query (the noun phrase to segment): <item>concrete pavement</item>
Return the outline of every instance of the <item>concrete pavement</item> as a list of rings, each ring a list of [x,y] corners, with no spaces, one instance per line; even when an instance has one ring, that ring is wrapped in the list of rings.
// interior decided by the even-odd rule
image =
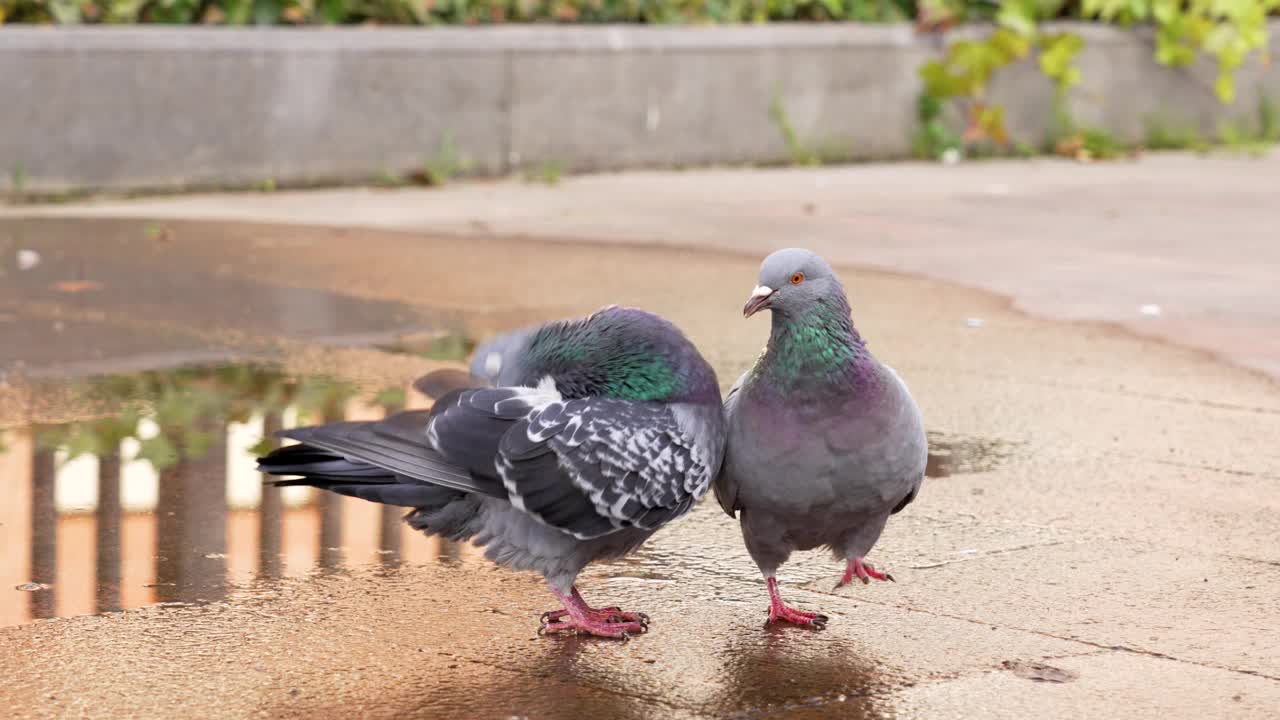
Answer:
[[[1156,154],[1140,160],[1087,164],[1058,160],[970,162],[951,167],[920,163],[747,171],[647,172],[571,177],[553,187],[516,181],[454,185],[432,190],[337,190],[289,193],[192,196],[1,209],[0,214],[108,217],[190,218],[442,231],[470,236],[510,236],[716,248],[756,256],[785,245],[806,245],[837,261],[943,279],[1009,296],[1018,309],[1053,318],[1118,323],[1136,332],[1221,354],[1243,365],[1280,375],[1280,281],[1280,243],[1275,242],[1280,216],[1280,151],[1266,156]]]
[[[434,311],[509,312],[506,322],[585,311],[607,302],[639,304],[671,317],[705,350],[726,387],[759,351],[768,323],[742,320],[738,312],[766,244],[807,244],[834,256],[851,291],[855,318],[874,351],[900,371],[922,404],[934,447],[933,469],[919,500],[891,523],[873,558],[900,582],[830,591],[839,569],[822,553],[799,554],[780,574],[791,597],[834,618],[824,633],[763,629],[765,592],[731,521],[709,501],[625,562],[590,570],[583,593],[643,609],[655,618],[651,632],[627,644],[535,638],[536,615],[551,605],[535,579],[497,571],[475,559],[374,570],[348,552],[346,570],[279,582],[247,583],[216,603],[53,620],[0,629],[0,675],[14,680],[0,691],[19,717],[191,714],[230,717],[983,717],[1266,718],[1280,706],[1280,656],[1273,638],[1280,611],[1280,450],[1280,390],[1271,379],[1224,364],[1203,351],[1152,341],[1087,316],[1110,320],[1149,300],[1165,308],[1146,328],[1223,311],[1227,324],[1275,329],[1264,261],[1278,252],[1265,234],[1271,210],[1245,201],[1277,165],[1215,159],[1200,167],[1198,188],[1217,188],[1193,216],[1184,159],[1160,158],[1151,166],[977,166],[708,175],[705,184],[739,191],[708,207],[696,175],[583,178],[554,189],[511,184],[450,187],[440,194],[363,192],[172,199],[41,212],[176,217],[186,214],[442,228],[471,235],[161,221],[169,239],[156,248],[143,221],[114,225],[141,279],[170,267],[204,268],[246,282]],[[335,352],[306,337],[292,341],[306,356],[353,374],[407,380],[418,368],[375,350]],[[222,339],[237,322],[211,310],[207,295],[167,310],[199,336]],[[1009,289],[1018,303],[940,280],[850,266],[862,256]],[[25,223],[23,237],[87,251],[95,223]],[[1035,234],[1029,229],[1054,194],[1078,200]],[[1005,194],[971,189],[1000,172],[1028,179]],[[1160,204],[1166,187],[1172,216],[1157,220],[1129,208]],[[1097,186],[1135,189],[1128,202],[1092,196]],[[270,324],[241,329],[241,342],[274,337]],[[641,246],[617,240],[713,245],[710,249]],[[1229,215],[1234,233],[1193,233]],[[95,321],[108,328],[124,312],[107,304]],[[1021,307],[1076,318],[1071,322],[1028,316]],[[1156,246],[1149,222],[1180,240]],[[1214,283],[1237,288],[1229,300],[1213,295]],[[502,238],[514,231],[558,240]],[[80,302],[54,298],[47,312]],[[1098,239],[1111,207],[1115,227]],[[915,181],[890,187],[895,172]]]

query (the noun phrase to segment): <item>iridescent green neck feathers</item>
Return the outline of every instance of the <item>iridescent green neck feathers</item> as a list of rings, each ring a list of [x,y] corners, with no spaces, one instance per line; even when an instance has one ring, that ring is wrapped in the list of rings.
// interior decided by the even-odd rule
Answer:
[[[785,314],[774,312],[771,334],[766,352],[757,365],[757,374],[764,374],[781,389],[785,390],[806,384],[821,385],[842,381],[854,371],[858,359],[866,353],[864,343],[853,326],[847,303],[834,299],[823,298],[810,304],[798,312]]]

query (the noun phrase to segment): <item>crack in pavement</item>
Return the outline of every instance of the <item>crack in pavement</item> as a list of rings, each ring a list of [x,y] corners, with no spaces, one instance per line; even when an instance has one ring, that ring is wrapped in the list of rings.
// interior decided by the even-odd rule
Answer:
[[[988,557],[1016,552],[1029,549],[1048,547],[1066,544],[1071,541],[1065,540],[1057,540],[1040,543],[1030,543],[1018,546],[984,551],[974,551],[960,558],[921,565],[909,565],[908,568],[917,570],[932,569],[938,568],[953,564],[967,562]]]
[[[1001,625],[983,620],[949,613],[932,611],[909,605],[859,598],[860,602],[910,611],[932,616],[951,619],[996,629],[1024,632],[1061,641],[1082,644],[1102,650],[1126,652],[1198,666],[1252,676],[1280,682],[1280,677],[1259,671],[1232,667],[1217,663],[1192,660],[1161,652],[1124,645],[1102,643],[1085,639],[1060,635],[1047,631],[1011,625]],[[799,591],[847,600],[847,596],[808,587],[799,587]]]

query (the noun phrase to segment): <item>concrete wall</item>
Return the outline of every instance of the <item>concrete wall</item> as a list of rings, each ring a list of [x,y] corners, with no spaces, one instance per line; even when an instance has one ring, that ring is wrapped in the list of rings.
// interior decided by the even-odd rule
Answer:
[[[910,152],[920,65],[941,50],[940,38],[917,38],[908,26],[786,25],[729,28],[589,27],[510,27],[410,29],[350,29],[60,28],[0,27],[0,179],[20,171],[27,190],[211,187],[260,183],[365,182],[383,171],[402,173],[438,155],[446,136],[478,173],[502,173],[550,162],[571,170],[785,161],[787,149],[768,109],[776,93],[803,142],[860,159],[903,157]],[[1158,111],[1212,131],[1222,118],[1254,113],[1259,82],[1280,99],[1280,68],[1252,65],[1241,72],[1241,99],[1234,108],[1221,108],[1212,97],[1212,68],[1174,71],[1154,64],[1149,37],[1084,26],[1088,46],[1080,61],[1086,81],[1072,100],[1077,117],[1136,140],[1150,114]],[[1018,137],[1038,143],[1050,118],[1050,87],[1029,62],[1000,76],[992,95],[1007,106]]]

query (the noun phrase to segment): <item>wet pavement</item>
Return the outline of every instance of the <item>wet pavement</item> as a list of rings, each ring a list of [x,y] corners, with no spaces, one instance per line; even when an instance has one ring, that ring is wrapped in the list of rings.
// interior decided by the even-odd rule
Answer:
[[[831,590],[840,569],[824,553],[801,553],[779,574],[790,600],[833,617],[826,632],[763,628],[766,595],[732,522],[709,500],[623,562],[589,568],[581,585],[588,601],[641,608],[654,618],[650,632],[629,642],[536,637],[537,616],[553,604],[536,578],[494,569],[473,550],[409,534],[376,505],[317,494],[263,492],[251,461],[266,429],[315,418],[367,418],[431,402],[408,388],[424,371],[457,365],[470,346],[496,330],[618,302],[642,305],[672,318],[704,349],[726,387],[758,352],[769,326],[739,318],[759,258],[701,250],[465,238],[423,233],[137,219],[1,221],[0,336],[0,487],[11,501],[0,512],[0,703],[16,717],[736,717],[1272,717],[1280,703],[1280,654],[1273,639],[1280,613],[1279,387],[1262,377],[1106,326],[1035,320],[990,295],[933,280],[844,268],[857,322],[874,350],[901,372],[922,405],[931,434],[929,477],[918,501],[891,522],[872,559],[899,582]],[[26,248],[39,252],[40,264],[17,261]]]
[[[781,245],[804,244],[832,260],[947,280],[1007,295],[1018,309],[1055,319],[1110,321],[1142,334],[1200,348],[1280,378],[1280,285],[1274,277],[1280,262],[1274,189],[1280,182],[1280,148],[1260,158],[1238,153],[1159,153],[1140,159],[1086,164],[1057,159],[966,162],[953,166],[913,162],[822,168],[626,172],[566,178],[555,186],[516,180],[452,185],[430,190],[342,189],[314,192],[196,196],[93,202],[6,211],[61,216],[187,218],[281,222],[333,226],[409,229],[474,236],[523,236],[543,239],[711,248],[762,256]]]

